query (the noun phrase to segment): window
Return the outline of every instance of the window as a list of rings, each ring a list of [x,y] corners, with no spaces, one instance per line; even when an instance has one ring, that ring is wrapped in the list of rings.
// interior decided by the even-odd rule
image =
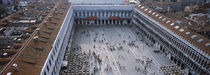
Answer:
[[[197,37],[197,35],[192,35],[191,38],[193,39]]]
[[[47,64],[47,71],[49,71],[49,68]]]
[[[54,47],[55,51],[57,51],[57,46]]]
[[[56,43],[57,48],[59,45],[59,40],[58,43]]]
[[[104,16],[104,12],[102,12],[102,16]]]
[[[117,16],[120,16],[120,12],[117,12]]]
[[[53,55],[55,55],[55,51],[53,51]]]
[[[147,9],[143,10],[145,11],[149,10]]]
[[[53,60],[53,56],[55,55],[52,55],[51,58],[51,60]]]
[[[79,12],[79,16],[81,16],[81,12]]]
[[[93,16],[93,12],[91,12],[91,16]]]
[[[44,74],[45,75],[47,75],[45,71]]]
[[[204,39],[200,39],[196,41],[199,43],[203,41],[203,40]]]
[[[151,14],[153,15],[157,14],[155,13],[155,12]]]
[[[191,33],[190,32],[186,32],[187,35]]]
[[[158,18],[161,19],[163,17],[161,16]]]
[[[163,19],[161,20],[164,21],[167,19],[165,18]]]
[[[151,10],[147,12],[149,13],[153,12],[151,11]]]
[[[102,15],[101,14],[101,12],[98,12],[99,15],[98,16]]]
[[[168,24],[170,21],[165,22]]]
[[[173,27],[176,29],[177,29],[180,27],[178,26]]]
[[[106,16],[109,16],[108,13],[109,12],[106,12]]]
[[[143,9],[145,7],[143,6],[140,8]]]
[[[98,16],[96,15],[97,13],[96,11],[94,15],[94,16]]]
[[[205,47],[210,46],[210,43],[206,43],[205,46],[207,46]]]
[[[49,60],[49,63],[51,67],[51,60]],[[52,56],[51,55],[51,57],[52,57]]]
[[[87,12],[87,16],[89,16],[89,12]]]
[[[182,32],[185,30],[183,29],[178,30],[181,32]]]
[[[77,12],[76,11],[75,16],[77,16]]]

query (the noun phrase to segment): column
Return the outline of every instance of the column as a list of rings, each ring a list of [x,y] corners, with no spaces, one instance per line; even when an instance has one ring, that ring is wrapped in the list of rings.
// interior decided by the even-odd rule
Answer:
[[[108,17],[105,15],[107,14],[105,10],[104,15],[104,17]]]
[[[122,12],[122,17],[124,17],[124,12]]]
[[[101,17],[103,17],[104,16],[102,11],[101,13]]]
[[[77,24],[80,24],[80,22],[81,21],[77,20]]]
[[[119,13],[119,17],[121,17],[121,10]]]
[[[80,17],[79,12],[77,12],[77,17]]]
[[[87,25],[87,20],[85,20],[85,24]]]
[[[84,11],[84,18],[87,18],[86,11]]]
[[[120,25],[120,20],[118,20],[118,24]]]
[[[103,21],[106,26],[106,20],[103,20]]]
[[[83,12],[81,12],[81,17],[85,17],[83,15]]]
[[[115,20],[115,24],[117,24],[117,20]]]
[[[82,21],[81,19],[82,23],[81,22],[82,26],[84,23],[83,19]]]

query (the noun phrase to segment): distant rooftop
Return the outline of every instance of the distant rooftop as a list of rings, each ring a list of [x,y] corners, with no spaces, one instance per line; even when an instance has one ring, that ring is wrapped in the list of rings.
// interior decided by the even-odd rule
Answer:
[[[73,10],[84,10],[82,11],[87,10],[114,10],[127,11],[131,11],[133,8],[133,6],[122,5],[76,5],[76,7],[72,7],[75,9]],[[97,6],[97,8],[95,7]],[[120,7],[119,8],[119,6],[120,6]]]
[[[84,5],[88,4],[91,5],[89,4],[96,5],[103,5],[101,4],[106,5],[115,5],[113,4],[119,5],[123,5],[125,0],[67,0],[73,4],[79,4]]]

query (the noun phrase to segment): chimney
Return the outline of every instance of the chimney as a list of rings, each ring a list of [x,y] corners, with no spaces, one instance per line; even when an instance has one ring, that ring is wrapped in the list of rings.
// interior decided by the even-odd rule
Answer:
[[[15,71],[16,73],[18,70],[18,66],[15,62],[12,66],[13,66],[13,68]]]
[[[38,43],[39,41],[38,36],[35,36],[34,39],[34,41]]]

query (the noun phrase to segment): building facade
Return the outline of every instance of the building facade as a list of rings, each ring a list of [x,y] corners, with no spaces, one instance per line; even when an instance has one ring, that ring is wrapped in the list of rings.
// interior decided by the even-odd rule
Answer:
[[[200,42],[205,45],[204,48],[199,48],[195,43],[191,43],[191,41],[185,39],[175,32],[169,29],[162,24],[161,25],[158,21],[147,14],[145,14],[146,11],[151,14],[154,13],[156,14],[152,14],[161,19],[164,23],[168,24],[178,31],[184,33],[185,35],[189,35],[191,33],[172,22],[162,16],[158,15],[154,12],[150,11],[143,6],[139,5],[135,6],[125,5],[72,5],[69,9],[68,13],[66,16],[65,20],[55,41],[51,51],[40,74],[41,75],[58,75],[63,62],[65,51],[69,48],[68,44],[72,41],[64,42],[68,40],[69,40],[71,36],[73,36],[74,25],[78,25],[82,24],[89,25],[112,25],[116,24],[120,25],[127,24],[134,25],[141,31],[139,31],[144,38],[147,42],[149,44],[156,47],[162,51],[165,55],[175,63],[188,74],[198,75],[198,74],[202,75],[206,75],[210,74],[210,58],[209,54],[210,44],[209,42],[205,43],[203,41],[207,39],[199,39],[195,40],[199,43]],[[198,37],[198,35],[193,35],[192,34],[191,39]],[[208,51],[202,51],[203,49]]]

